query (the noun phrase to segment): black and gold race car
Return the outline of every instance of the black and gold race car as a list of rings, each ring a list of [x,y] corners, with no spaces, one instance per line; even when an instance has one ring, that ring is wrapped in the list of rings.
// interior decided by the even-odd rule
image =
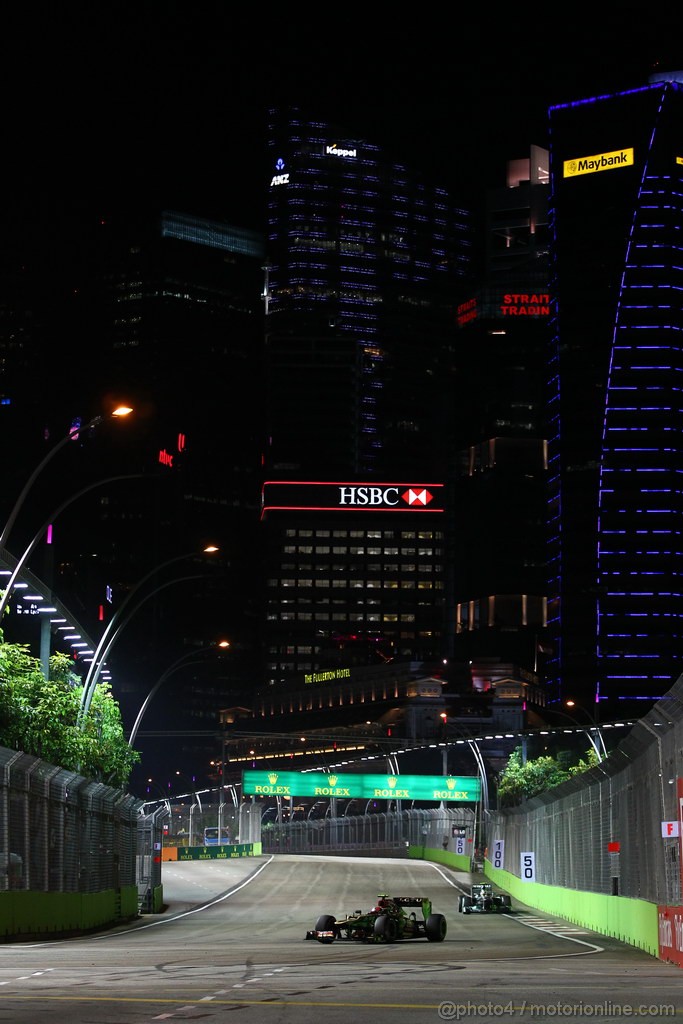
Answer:
[[[443,914],[433,913],[431,900],[420,897],[390,897],[381,893],[374,908],[366,912],[358,910],[340,920],[329,914],[320,915],[314,929],[307,931],[305,939],[315,939],[322,943],[331,943],[337,939],[367,942],[381,942],[390,943],[401,940],[424,938],[431,942],[442,942],[447,934],[447,923]]]

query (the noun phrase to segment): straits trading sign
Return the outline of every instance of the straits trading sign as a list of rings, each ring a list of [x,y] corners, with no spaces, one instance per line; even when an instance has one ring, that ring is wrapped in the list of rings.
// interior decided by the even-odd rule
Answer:
[[[280,510],[408,512],[443,512],[444,484],[405,483],[282,481],[265,481],[262,492],[262,515],[269,511]]]
[[[247,769],[242,772],[242,791],[244,795],[292,798],[310,797],[319,798],[347,798],[466,802],[479,802],[481,795],[481,783],[478,777],[449,776],[395,775],[276,771],[263,771]]]

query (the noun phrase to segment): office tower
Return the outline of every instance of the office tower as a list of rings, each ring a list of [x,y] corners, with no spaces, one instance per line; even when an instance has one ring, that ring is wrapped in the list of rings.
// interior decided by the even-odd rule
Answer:
[[[548,151],[532,145],[528,157],[509,161],[503,184],[487,193],[481,210],[482,240],[477,287],[462,294],[456,313],[457,331],[453,347],[458,446],[452,457],[453,499],[453,655],[457,661],[471,661],[475,689],[495,689],[504,665],[508,674],[529,680],[544,668],[538,649],[546,630],[545,530],[547,458],[544,416],[546,338],[550,313],[548,250]]]
[[[399,478],[415,474],[429,480],[448,450],[450,405],[446,378],[455,289],[467,273],[470,260],[469,213],[456,205],[449,193],[394,160],[378,146],[294,108],[269,111],[269,165],[266,306],[266,353],[269,379],[267,468],[270,475],[299,474],[309,479],[380,473]]]
[[[667,691],[681,672],[683,599],[682,595],[680,385],[683,372],[680,239],[682,227],[683,146],[680,131],[683,95],[680,73],[671,73],[627,91],[554,106],[549,110],[551,186],[553,333],[549,365],[550,585],[549,624],[555,650],[548,667],[556,697],[589,696],[597,713],[645,708]]]
[[[267,384],[266,513],[264,517],[265,679],[279,683],[325,664],[373,664],[382,660],[438,660],[446,644],[447,512],[437,515],[426,508],[419,517],[402,496],[412,488],[441,494],[453,440],[452,346],[455,292],[470,270],[469,212],[459,208],[446,189],[432,184],[391,159],[379,146],[294,108],[270,111],[265,351]],[[368,500],[341,511],[339,487],[370,495],[373,486],[383,494],[391,487],[404,513],[397,516],[392,503]],[[268,495],[286,495],[274,503]]]
[[[262,540],[268,573],[265,583],[266,642],[264,674],[270,686],[322,668],[390,665],[400,662],[437,662],[444,651],[446,625],[446,518],[443,484],[377,483],[266,482],[264,486]]]

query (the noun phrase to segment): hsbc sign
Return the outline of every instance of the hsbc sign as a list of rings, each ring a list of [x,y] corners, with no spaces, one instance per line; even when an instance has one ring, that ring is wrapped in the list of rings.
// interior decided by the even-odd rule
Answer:
[[[426,487],[408,488],[403,494],[398,486],[385,487],[377,486],[342,486],[339,488],[340,494],[339,506],[351,505],[360,506],[385,506],[394,507],[404,502],[410,506],[417,505],[426,506],[434,499],[431,493]]]
[[[335,511],[395,512],[443,512],[443,484],[315,482],[311,481],[267,481],[263,487],[262,506],[263,514],[272,510],[301,509]]]

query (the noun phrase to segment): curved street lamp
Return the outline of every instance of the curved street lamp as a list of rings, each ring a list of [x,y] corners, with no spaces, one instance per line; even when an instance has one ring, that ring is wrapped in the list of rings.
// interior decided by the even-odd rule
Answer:
[[[147,581],[158,572],[172,564],[196,556],[197,552],[193,551],[170,559],[149,571],[128,594],[106,628],[94,653],[92,661],[84,682],[77,724],[83,728],[106,656],[117,638],[124,623],[123,616],[131,601]],[[165,587],[184,580],[172,580],[157,588],[146,596],[136,607]],[[219,549],[214,545],[208,545],[202,551],[206,554],[215,554]],[[182,578],[186,580],[198,577],[194,576]]]
[[[28,478],[11,511],[0,536],[0,551],[6,546],[7,538],[16,520],[18,514],[29,491],[36,479],[48,463],[71,441],[75,439],[81,431],[86,431],[99,425],[108,417],[104,415],[98,415],[83,426],[70,428],[69,432],[54,447],[50,449]],[[121,418],[130,414],[133,410],[128,406],[118,406],[111,413],[109,418]]]
[[[602,732],[597,722],[589,712],[584,708],[578,705],[572,700],[567,700],[564,704],[568,707],[575,708],[583,712],[586,716],[591,724],[592,728],[587,727],[571,714],[553,708],[553,713],[558,714],[574,723],[580,730],[584,732],[590,743],[596,755],[598,762],[602,762],[608,755]],[[596,733],[599,741],[597,742],[593,733]]]
[[[130,474],[111,477],[96,482],[85,487],[65,500],[58,508],[54,510],[41,526],[17,562],[9,578],[5,590],[0,592],[0,624],[10,598],[12,589],[31,554],[49,526],[61,513],[66,507],[89,491],[103,485],[121,480],[128,480],[142,477],[144,474]],[[5,549],[0,546],[0,553]]]
[[[204,659],[196,657],[201,653],[218,648],[227,649],[230,645],[229,641],[221,640],[194,651],[187,652],[176,660],[161,676],[152,687],[143,702],[130,732],[128,742],[129,747],[133,746],[143,717],[151,701],[163,683],[175,672],[189,665],[204,663]],[[192,658],[197,659],[192,662]]]

